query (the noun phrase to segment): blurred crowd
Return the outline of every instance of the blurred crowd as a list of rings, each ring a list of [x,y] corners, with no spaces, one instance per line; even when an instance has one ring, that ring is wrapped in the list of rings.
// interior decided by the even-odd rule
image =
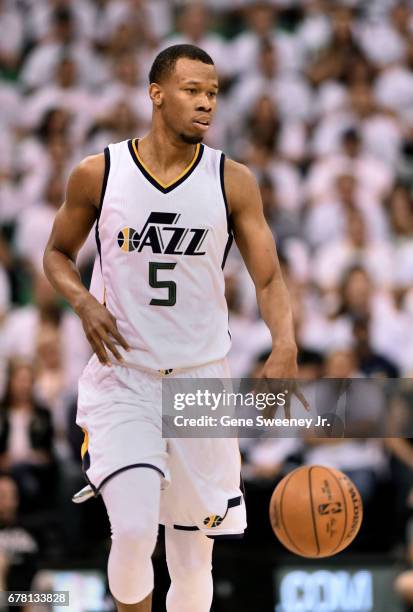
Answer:
[[[79,462],[80,432],[74,423],[77,380],[91,352],[78,319],[56,295],[42,273],[42,256],[57,208],[61,205],[69,172],[84,156],[102,151],[106,144],[145,134],[151,122],[151,105],[148,95],[148,72],[155,55],[168,45],[184,42],[199,45],[213,57],[219,74],[221,91],[216,117],[205,142],[250,167],[259,181],[265,214],[275,238],[283,272],[292,298],[302,377],[413,376],[413,36],[413,6],[409,0],[207,0],[200,2],[157,0],[0,0],[0,371],[0,485],[13,508],[17,502],[23,514],[36,509],[38,519],[21,542],[30,550],[45,543],[43,525],[57,524],[47,531],[46,548],[52,556],[61,539],[67,547],[82,527],[73,513],[63,525],[49,509],[61,508],[82,480]],[[403,517],[413,472],[413,446],[403,441],[385,443],[360,440],[292,445],[290,441],[254,441],[243,448],[247,480],[267,483],[269,491],[293,462],[322,463],[352,472],[367,501],[389,484],[396,462]],[[256,374],[272,344],[269,332],[258,316],[254,288],[235,247],[224,268],[233,344],[229,358],[234,378]],[[93,231],[80,253],[78,262],[84,282],[88,284],[96,252]],[[369,418],[381,418],[381,408],[376,405]],[[410,391],[399,400],[412,404]]]

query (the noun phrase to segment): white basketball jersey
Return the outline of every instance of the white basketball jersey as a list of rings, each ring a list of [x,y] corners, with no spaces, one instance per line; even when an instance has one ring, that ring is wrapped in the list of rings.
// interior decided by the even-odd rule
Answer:
[[[105,172],[99,216],[96,226],[96,236],[100,258],[96,260],[92,280],[91,291],[99,301],[104,302],[117,321],[119,330],[132,348],[131,353],[120,350],[126,363],[153,369],[185,368],[200,365],[224,358],[230,347],[227,304],[224,294],[223,268],[232,240],[223,180],[225,154],[201,144],[197,145],[193,161],[176,180],[166,185],[155,178],[139,157],[136,139],[111,145],[105,149]]]

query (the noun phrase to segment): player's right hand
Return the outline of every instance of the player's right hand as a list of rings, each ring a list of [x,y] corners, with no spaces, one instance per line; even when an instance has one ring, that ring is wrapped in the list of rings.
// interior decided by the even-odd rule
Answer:
[[[118,330],[115,317],[111,314],[105,306],[100,303],[90,294],[78,310],[86,336],[93,350],[96,354],[101,364],[110,366],[111,364],[108,353],[108,349],[120,363],[124,361],[116,346],[115,342],[128,351],[130,347]]]

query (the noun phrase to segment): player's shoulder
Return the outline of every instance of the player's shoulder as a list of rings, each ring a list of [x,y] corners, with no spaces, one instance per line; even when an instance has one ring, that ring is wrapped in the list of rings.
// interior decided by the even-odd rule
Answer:
[[[103,153],[99,153],[85,157],[74,168],[73,172],[84,178],[92,179],[102,177],[105,167],[105,157]]]
[[[255,178],[252,172],[246,165],[226,157],[225,162],[225,166],[224,170],[225,174],[225,180],[232,181],[236,183],[240,181],[244,184],[247,183],[255,182]]]
[[[244,206],[257,191],[258,188],[256,179],[252,171],[244,164],[235,161],[231,159],[225,159],[224,174],[224,180],[225,190],[230,209],[234,212],[235,209]]]
[[[69,189],[83,193],[91,203],[98,207],[104,178],[105,170],[105,157],[103,153],[87,156],[76,165],[72,171],[69,180]]]
[[[246,165],[231,159],[221,150],[204,144],[204,151],[208,152],[213,156],[217,155],[224,159],[224,169],[225,177],[229,179],[229,180],[234,179],[247,180],[255,180],[254,176],[250,169]]]

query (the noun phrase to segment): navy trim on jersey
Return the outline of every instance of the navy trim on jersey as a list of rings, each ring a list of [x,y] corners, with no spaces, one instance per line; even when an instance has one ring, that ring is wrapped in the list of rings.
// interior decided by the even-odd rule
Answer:
[[[226,156],[222,152],[220,160],[220,181],[221,189],[226,211],[227,226],[228,238],[224,251],[221,267],[223,270],[234,239],[232,217],[230,213],[225,189],[224,174],[225,162]]]
[[[233,540],[240,539],[244,538],[245,534],[244,532],[239,532],[241,533],[229,534],[228,534],[206,535],[207,538],[215,540]]]
[[[200,143],[199,151],[196,159],[192,162],[190,167],[178,180],[174,181],[166,187],[159,183],[157,179],[151,174],[147,170],[143,165],[135,153],[132,140],[128,140],[128,145],[129,151],[133,160],[145,178],[156,188],[162,193],[167,194],[183,183],[194,171],[199,164],[202,158],[204,150],[204,145]],[[138,144],[138,138],[134,141]]]
[[[135,463],[121,468],[110,474],[104,478],[97,488],[94,488],[97,494],[99,494],[102,487],[106,482],[116,475],[127,470],[134,468],[148,468],[153,469],[164,477],[166,476],[163,471],[158,467],[152,464],[148,463]]]
[[[99,254],[101,269],[102,269],[101,245],[99,233],[99,222],[101,214],[104,198],[107,186],[108,179],[110,168],[110,154],[109,149],[107,146],[104,150],[105,167],[104,172],[102,187],[99,205],[98,211],[95,228],[95,235],[98,253]]]
[[[173,527],[174,529],[184,531],[197,531],[200,529],[196,526],[188,526],[178,525],[174,524]]]
[[[242,477],[242,474],[240,474],[240,488],[243,494],[245,500],[246,494],[246,493],[244,481]]]
[[[228,513],[228,509],[241,505],[242,496],[237,496],[239,497],[232,498],[229,500],[228,501],[227,511]],[[224,519],[226,515],[227,514],[225,514]]]
[[[220,176],[220,183],[223,197],[226,211],[227,223],[227,228],[229,234],[232,231],[231,216],[227,199],[226,195],[225,186],[224,176],[225,162],[226,157],[224,153],[221,153],[220,164],[220,170],[219,168]]]
[[[228,238],[224,252],[221,268],[224,269],[225,264],[232,245],[234,238],[232,231],[231,232],[228,236]]]

